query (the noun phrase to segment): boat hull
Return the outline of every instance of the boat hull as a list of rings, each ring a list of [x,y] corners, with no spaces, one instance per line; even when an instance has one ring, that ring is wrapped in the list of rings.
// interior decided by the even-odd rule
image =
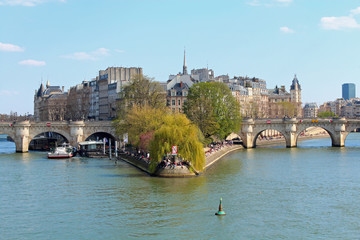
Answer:
[[[57,159],[58,158],[69,158],[73,157],[73,154],[48,154],[48,158],[53,158]]]

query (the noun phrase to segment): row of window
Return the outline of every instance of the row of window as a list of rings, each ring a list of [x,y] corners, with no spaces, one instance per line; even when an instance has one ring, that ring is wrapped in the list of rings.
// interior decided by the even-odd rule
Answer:
[[[176,100],[172,100],[171,104],[172,106],[176,106],[176,101]],[[178,100],[177,101],[178,102],[177,105],[180,106],[181,104],[181,100],[180,99]],[[167,105],[169,106],[170,105],[170,101],[168,99],[167,101]],[[183,100],[183,103],[187,102],[185,101],[187,100]]]
[[[176,91],[171,91],[171,96],[187,96],[187,92],[186,91],[182,92],[182,95],[180,91],[178,95],[177,95]]]

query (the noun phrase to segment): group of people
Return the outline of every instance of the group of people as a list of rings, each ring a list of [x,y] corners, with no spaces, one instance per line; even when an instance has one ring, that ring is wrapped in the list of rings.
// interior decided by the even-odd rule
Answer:
[[[145,163],[150,164],[150,153],[148,152],[143,151],[138,149],[134,150],[136,151],[126,151],[125,154],[127,154],[127,155],[137,159],[140,160],[144,161]]]
[[[214,153],[219,151],[226,147],[229,147],[233,145],[233,141],[232,140],[228,141],[225,140],[221,142],[217,142],[209,144],[208,147],[209,149],[205,152],[205,156],[207,157]]]
[[[165,156],[162,161],[158,164],[158,167],[162,168],[175,169],[177,167],[184,168],[184,166],[188,166],[189,164],[188,162],[181,159],[182,158],[178,158],[171,156]]]

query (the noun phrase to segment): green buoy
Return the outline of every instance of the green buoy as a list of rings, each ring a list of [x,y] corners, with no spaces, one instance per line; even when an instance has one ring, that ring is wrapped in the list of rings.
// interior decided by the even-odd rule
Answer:
[[[215,213],[215,215],[219,215],[220,216],[225,215],[227,214],[223,211],[222,204],[222,197],[220,200],[219,209],[217,213]]]

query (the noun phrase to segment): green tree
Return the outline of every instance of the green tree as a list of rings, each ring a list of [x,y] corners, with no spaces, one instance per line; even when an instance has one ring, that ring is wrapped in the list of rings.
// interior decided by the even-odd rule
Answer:
[[[319,118],[322,118],[335,117],[335,114],[333,112],[329,111],[325,111],[323,112],[319,112],[318,115]]]
[[[114,123],[118,135],[128,133],[129,142],[133,145],[141,148],[150,152],[151,160],[150,167],[150,171],[154,172],[158,164],[167,153],[171,151],[171,145],[178,145],[178,154],[184,159],[192,163],[193,167],[198,171],[202,171],[205,161],[205,157],[202,142],[201,144],[202,135],[197,126],[192,123],[184,114],[178,113],[173,113],[168,109],[153,108],[146,105],[142,107],[135,105],[134,104],[122,120],[117,119]]]
[[[154,133],[153,138],[150,144],[150,157],[151,155],[150,171],[153,172],[155,171],[158,164],[163,158],[167,153],[171,152],[171,147],[175,144],[178,148],[178,155],[184,159],[190,162],[194,168],[198,171],[202,171],[205,163],[205,156],[202,143],[200,142],[201,134],[197,126],[192,123],[184,114],[178,113],[169,113],[163,116],[163,124]]]
[[[233,96],[227,85],[222,83],[208,82],[195,84],[189,89],[187,101],[184,105],[184,111],[188,118],[192,121],[199,127],[205,138],[209,139],[213,135],[217,136],[218,138],[223,139],[232,132],[239,130],[241,121],[240,112],[240,105]]]
[[[131,144],[135,146],[139,146],[141,139],[143,139],[143,148],[147,147],[149,142],[149,141],[145,139],[151,139],[151,136],[147,136],[152,132],[158,129],[163,123],[163,116],[166,115],[169,110],[166,108],[154,108],[147,105],[141,106],[133,105],[122,118],[117,118],[114,122],[114,126],[116,130],[116,133],[120,136],[126,133],[128,134],[128,139]],[[148,143],[145,142],[148,141]]]

